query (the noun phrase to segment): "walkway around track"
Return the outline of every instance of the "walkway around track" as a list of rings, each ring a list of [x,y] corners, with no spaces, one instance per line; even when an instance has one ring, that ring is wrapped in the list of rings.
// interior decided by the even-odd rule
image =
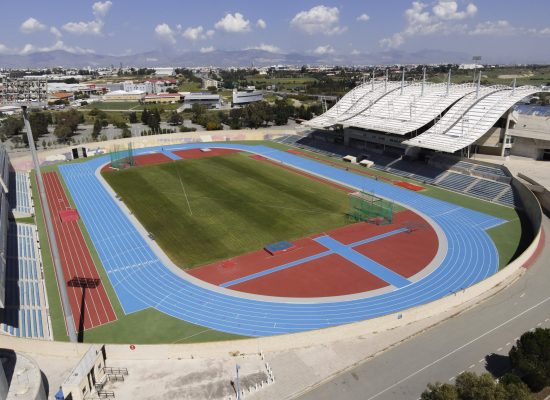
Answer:
[[[333,181],[387,198],[414,210],[438,226],[447,240],[447,250],[439,267],[423,279],[388,293],[372,297],[338,302],[306,303],[285,301],[275,302],[252,296],[244,296],[236,292],[197,281],[185,274],[175,274],[162,262],[95,174],[96,170],[110,160],[107,156],[96,158],[84,163],[61,165],[60,169],[126,314],[151,307],[177,318],[226,332],[252,336],[271,335],[315,329],[381,316],[435,300],[469,286],[495,273],[498,269],[498,253],[485,229],[504,223],[500,219],[451,204],[359,175],[264,146],[241,145],[228,143],[199,144],[177,145],[173,147],[193,149],[207,147],[227,148],[251,152]],[[135,150],[135,154],[145,154],[154,148]]]

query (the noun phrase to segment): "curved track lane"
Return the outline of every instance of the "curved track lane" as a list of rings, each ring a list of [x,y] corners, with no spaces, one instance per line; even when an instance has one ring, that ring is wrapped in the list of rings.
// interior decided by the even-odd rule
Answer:
[[[125,312],[130,313],[151,307],[177,318],[222,331],[249,336],[259,336],[280,334],[315,329],[367,319],[392,313],[432,301],[476,283],[498,271],[498,256],[496,248],[485,230],[504,222],[497,218],[470,210],[362,176],[268,147],[231,144],[197,144],[165,146],[164,150],[212,147],[237,149],[254,153],[345,185],[372,192],[379,196],[391,199],[430,218],[440,227],[447,239],[447,252],[439,267],[423,279],[389,293],[357,300],[311,304],[267,301],[244,298],[232,295],[232,291],[211,290],[173,273],[157,256],[95,175],[96,170],[108,161],[108,156],[96,158],[83,163],[63,165],[60,169]],[[155,148],[137,150],[135,154],[145,154]]]

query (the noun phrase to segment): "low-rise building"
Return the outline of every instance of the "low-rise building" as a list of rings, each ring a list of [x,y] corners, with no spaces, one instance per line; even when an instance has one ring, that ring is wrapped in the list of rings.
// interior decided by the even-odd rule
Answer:
[[[74,101],[75,97],[74,98],[74,93],[70,92],[67,92],[62,91],[58,92],[50,93],[48,97],[48,101],[49,103],[53,103],[57,101],[66,101],[70,102]]]
[[[185,109],[190,109],[195,104],[200,104],[205,106],[210,109],[219,109],[221,106],[221,100],[220,95],[216,94],[198,92],[196,93],[190,92],[192,93],[185,94],[183,104]]]
[[[263,99],[263,94],[264,94],[262,90],[258,90],[253,86],[249,86],[244,90],[240,91],[236,89],[233,90],[232,102],[232,106],[239,106],[248,104],[253,102],[262,101]]]
[[[138,90],[127,92],[123,90],[118,90],[107,93],[103,96],[103,100],[109,102],[131,102],[136,101],[140,102],[144,100],[146,93]]]
[[[181,95],[178,93],[172,94],[174,93],[160,93],[158,94],[150,94],[145,96],[144,102],[147,103],[176,103],[181,101]]]

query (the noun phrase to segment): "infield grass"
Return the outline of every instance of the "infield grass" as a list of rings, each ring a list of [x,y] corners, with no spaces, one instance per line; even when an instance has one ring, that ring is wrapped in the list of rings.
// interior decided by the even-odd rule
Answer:
[[[173,261],[182,268],[188,268],[228,258],[262,248],[267,244],[283,240],[293,240],[349,224],[345,214],[348,209],[348,195],[343,191],[268,163],[252,159],[245,152],[228,155],[198,159],[185,160],[141,168],[104,172],[104,177]]]

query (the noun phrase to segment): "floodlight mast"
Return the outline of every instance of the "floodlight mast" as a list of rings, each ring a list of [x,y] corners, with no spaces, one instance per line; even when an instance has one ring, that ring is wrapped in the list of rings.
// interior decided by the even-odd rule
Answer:
[[[27,112],[27,106],[22,106],[22,112],[30,150],[35,170],[38,187],[41,203],[43,207],[43,213],[46,225],[50,246],[52,253],[54,265],[56,272],[56,278],[64,310],[65,321],[70,342],[77,343],[77,336],[72,311],[69,300],[65,278],[63,272],[54,229],[53,226],[47,198],[45,194],[44,185],[32,132]]]

